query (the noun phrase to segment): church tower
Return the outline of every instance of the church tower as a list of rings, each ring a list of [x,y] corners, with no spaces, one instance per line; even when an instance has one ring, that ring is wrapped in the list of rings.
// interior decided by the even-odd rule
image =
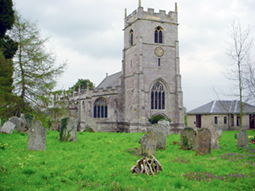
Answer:
[[[128,123],[130,131],[136,131],[137,129],[144,130],[148,124],[148,117],[155,115],[162,115],[171,119],[172,123],[175,127],[184,128],[183,92],[182,94],[179,58],[178,23],[178,15],[177,4],[175,4],[175,11],[168,12],[161,10],[157,13],[150,7],[146,12],[141,5],[141,1],[139,0],[138,9],[133,12],[128,16],[125,10],[124,29],[124,42],[121,84],[122,88],[121,113],[122,122]]]

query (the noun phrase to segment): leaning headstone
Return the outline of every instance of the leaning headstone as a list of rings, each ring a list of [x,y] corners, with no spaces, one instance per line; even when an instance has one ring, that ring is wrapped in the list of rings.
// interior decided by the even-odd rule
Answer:
[[[17,130],[18,132],[22,132],[20,131],[24,132],[28,129],[24,128],[26,127],[26,121],[25,123],[24,119],[16,117],[17,116],[12,116],[14,117],[9,118],[9,121],[13,123],[14,125],[15,123],[16,128],[15,126],[15,130]]]
[[[20,121],[18,117],[14,116],[10,118],[9,117],[9,121],[13,123],[14,125],[15,123],[16,128],[15,126],[15,130],[20,124]]]
[[[155,154],[155,150],[158,149],[166,149],[166,139],[168,135],[168,130],[167,125],[166,127],[164,123],[156,123],[158,124],[153,124],[152,126],[148,128],[147,133],[142,136],[140,141],[141,143],[141,154],[145,156],[149,156],[149,154]],[[155,148],[154,149],[154,144],[156,144]]]
[[[12,133],[15,128],[15,124],[9,121],[8,121],[4,123],[0,130],[0,133],[12,134]]]
[[[65,117],[61,119],[60,132],[60,141],[75,141],[76,143],[77,139],[77,119],[73,117]]]
[[[196,154],[203,155],[212,153],[211,152],[211,134],[210,130],[206,128],[203,128],[199,130],[198,131],[196,139]]]
[[[28,137],[27,150],[45,150],[46,148],[46,130],[43,126],[41,122],[41,121],[38,120],[29,128],[28,133]]]
[[[189,150],[195,150],[196,148],[196,136],[197,132],[194,129],[187,127],[185,128],[180,132],[181,146],[180,148],[182,149]]]
[[[248,136],[245,131],[246,130],[240,130],[239,134],[237,136],[237,143],[238,147],[243,148],[249,148],[248,145],[249,139],[248,141]]]
[[[142,136],[141,141],[140,151],[142,156],[150,156],[150,154],[155,155],[157,143],[157,141],[155,137],[153,132],[152,131],[148,131],[145,135]]]
[[[211,133],[211,149],[220,149],[219,142],[219,135],[216,129],[216,127],[215,129],[212,125],[209,129]]]

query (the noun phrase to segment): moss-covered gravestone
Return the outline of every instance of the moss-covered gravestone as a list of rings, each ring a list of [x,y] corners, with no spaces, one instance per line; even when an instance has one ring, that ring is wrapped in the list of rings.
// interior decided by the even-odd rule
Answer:
[[[168,135],[168,127],[163,124],[156,123],[158,124],[153,124],[148,130],[141,138],[141,148],[140,146],[141,155],[146,156],[150,156],[150,154],[155,155],[156,148],[157,149],[166,149],[166,139]]]
[[[188,127],[186,128],[185,128],[180,132],[181,146],[180,148],[182,149],[189,150],[195,150],[196,148],[196,136],[197,132],[193,129]]]
[[[199,130],[198,131],[196,139],[196,154],[203,155],[212,153],[211,152],[211,134],[210,130],[206,128],[203,128]]]
[[[248,136],[245,131],[246,130],[240,130],[239,134],[237,136],[237,144],[239,148],[249,148],[248,145],[249,139],[248,141]]]
[[[41,122],[41,121],[38,120],[29,128],[28,133],[28,137],[27,150],[45,150],[46,148],[46,130],[43,126]]]
[[[77,139],[77,119],[73,117],[65,117],[61,119],[60,130],[60,141],[75,141],[76,143]]]

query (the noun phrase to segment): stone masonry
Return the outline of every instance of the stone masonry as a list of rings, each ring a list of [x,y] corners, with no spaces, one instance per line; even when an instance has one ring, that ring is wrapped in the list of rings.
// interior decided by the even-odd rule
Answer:
[[[162,115],[171,119],[171,127],[184,128],[184,119],[183,98],[181,85],[181,81],[179,57],[178,25],[178,20],[177,3],[174,11],[167,12],[162,10],[158,13],[149,8],[146,12],[141,5],[129,15],[125,14],[124,23],[124,44],[122,66],[122,71],[106,77],[96,88],[92,90],[88,89],[85,91],[74,92],[69,98],[71,102],[75,103],[75,107],[70,108],[74,114],[76,110],[78,120],[83,129],[90,125],[86,122],[93,120],[101,131],[127,132],[146,131],[149,125],[148,118],[153,115]],[[96,103],[99,99],[103,100],[107,106],[107,111],[103,110],[99,112],[100,117],[95,117],[96,109]],[[160,35],[162,42],[157,42],[155,33],[159,28],[161,32]]]

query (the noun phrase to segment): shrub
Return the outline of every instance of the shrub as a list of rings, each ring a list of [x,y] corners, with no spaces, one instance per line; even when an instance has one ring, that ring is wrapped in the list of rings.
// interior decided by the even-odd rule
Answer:
[[[162,120],[166,120],[170,122],[171,122],[171,119],[169,119],[162,115],[152,115],[149,119],[148,117],[148,121],[152,124],[158,123],[158,121]]]

